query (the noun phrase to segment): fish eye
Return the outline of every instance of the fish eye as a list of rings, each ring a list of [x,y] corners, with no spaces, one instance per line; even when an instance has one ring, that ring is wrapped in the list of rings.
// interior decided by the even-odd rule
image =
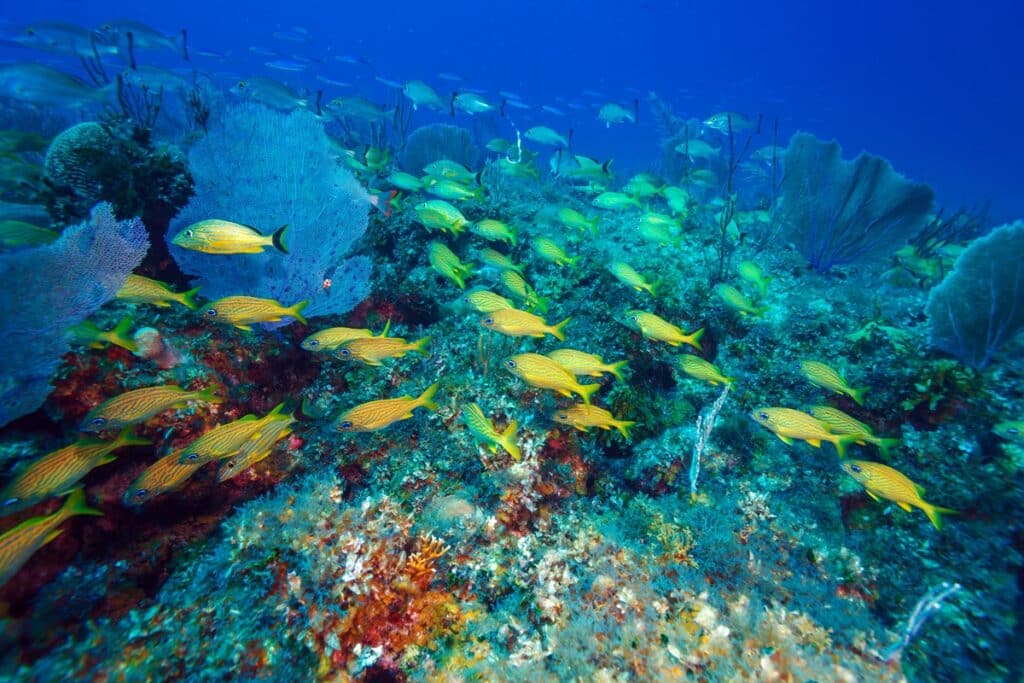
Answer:
[[[15,504],[20,500],[16,497],[5,500],[2,505],[6,507]]]
[[[1010,427],[1009,429],[1008,427],[1007,433],[1013,435],[1018,435],[1020,430],[1018,428],[1014,427]]]
[[[352,423],[351,422],[346,420],[346,421],[341,422],[339,425],[339,429],[344,430],[350,429],[352,427]]]
[[[763,411],[758,413],[758,417],[763,420],[767,420],[769,419],[769,415],[765,412],[764,413]]]
[[[194,452],[190,452],[192,453],[189,453],[185,456],[186,460],[192,462],[198,459],[198,454]]]
[[[315,347],[319,345],[319,344],[318,340],[312,339],[307,342],[307,344],[311,347]]]
[[[510,359],[505,362],[509,366],[507,367],[513,368],[517,367],[516,361]]]
[[[484,319],[483,323],[486,325],[493,325],[493,318],[489,317]]]
[[[563,420],[567,420],[569,416],[567,415],[569,414],[559,414],[558,418]]]
[[[638,320],[638,316],[634,314],[630,316],[630,321],[631,319],[634,323],[635,322]]]
[[[194,235],[194,231],[190,229],[191,230],[186,230],[185,234],[187,237],[191,237]]]
[[[345,348],[343,348],[338,351],[338,355],[343,356],[350,356],[351,354],[350,350]]]
[[[862,469],[861,467],[855,464],[851,464],[850,467],[851,471],[855,473],[859,473],[863,470]]]
[[[97,426],[101,426],[106,423],[106,419],[102,417],[96,417],[91,420],[90,424]]]
[[[206,315],[210,317],[216,317],[217,313],[216,309],[212,308],[211,308],[206,311]]]
[[[135,492],[134,496],[137,498],[143,498],[147,496],[149,492],[148,493],[148,489],[140,489]]]

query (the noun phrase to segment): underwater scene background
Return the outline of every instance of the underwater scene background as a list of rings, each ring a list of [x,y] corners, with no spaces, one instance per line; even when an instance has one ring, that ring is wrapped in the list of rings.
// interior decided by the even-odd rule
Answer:
[[[198,3],[44,2],[5,8],[0,26],[0,671],[2,680],[552,681],[1022,681],[1024,496],[1024,197],[1019,170],[1024,99],[1017,35],[1024,13],[1016,3],[863,3],[842,9],[807,3],[598,3]]]

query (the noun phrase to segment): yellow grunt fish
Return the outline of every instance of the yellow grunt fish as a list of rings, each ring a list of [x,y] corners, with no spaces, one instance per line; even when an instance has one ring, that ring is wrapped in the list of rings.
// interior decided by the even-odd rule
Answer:
[[[693,354],[687,354],[679,357],[679,366],[682,371],[690,377],[711,383],[712,385],[725,384],[731,384],[735,381],[735,377],[724,376],[717,366]]]
[[[408,351],[416,353],[429,358],[429,353],[425,348],[430,340],[429,336],[411,343],[402,338],[392,337],[374,337],[351,340],[339,348],[334,353],[335,357],[341,360],[357,360],[371,366],[381,366],[384,359],[404,357]]]
[[[573,349],[559,349],[545,354],[550,358],[577,376],[601,377],[605,373],[612,374],[619,382],[625,382],[620,371],[627,366],[628,362],[624,360],[609,364],[605,363],[600,356]]]
[[[428,255],[431,265],[435,271],[453,281],[461,289],[465,289],[465,278],[472,276],[474,272],[471,265],[463,263],[453,251],[441,242],[433,241],[429,244]]]
[[[84,492],[80,489],[75,489],[68,497],[60,509],[48,516],[29,518],[0,536],[0,587],[17,573],[37,550],[53,540],[63,531],[56,528],[70,517],[77,515],[103,515],[99,511],[87,506]]]
[[[237,454],[224,461],[217,472],[218,482],[223,482],[234,477],[270,455],[277,443],[292,433],[291,425],[296,421],[291,415],[287,419],[277,420],[269,425],[254,439],[244,445]]]
[[[863,396],[869,387],[857,388],[850,387],[845,378],[838,372],[824,363],[816,361],[801,361],[801,369],[804,375],[813,385],[830,390],[836,393],[846,395],[853,399],[858,405],[863,405]]]
[[[293,420],[292,415],[282,412],[284,403],[278,405],[266,415],[259,417],[250,414],[236,420],[216,426],[200,436],[182,450],[179,460],[181,464],[197,464],[201,465],[216,459],[224,459],[232,456],[250,442],[259,438],[262,433],[272,423]]]
[[[522,274],[523,266],[515,263],[507,256],[493,249],[487,248],[480,251],[480,257],[484,264],[500,271],[510,270]]]
[[[138,349],[137,344],[129,335],[133,320],[129,315],[120,320],[114,328],[108,331],[101,330],[96,324],[86,320],[67,329],[70,340],[74,343],[85,345],[92,349],[103,348],[105,344],[111,344],[135,353]]]
[[[598,231],[599,218],[588,219],[580,212],[570,207],[561,207],[556,214],[559,221],[563,226],[589,232],[596,235]]]
[[[622,434],[624,438],[629,438],[628,429],[636,424],[636,421],[618,420],[607,410],[598,406],[577,404],[568,409],[558,412],[552,417],[556,422],[572,426],[580,431],[587,432],[593,427],[605,430],[616,429]]]
[[[221,219],[211,219],[195,223],[185,228],[173,238],[172,243],[183,248],[210,254],[253,254],[260,253],[267,247],[271,247],[285,254],[289,253],[284,241],[289,225],[283,225],[270,235],[264,235],[253,227]]]
[[[437,406],[433,399],[439,387],[439,383],[434,383],[418,397],[406,396],[390,399],[375,400],[358,405],[341,414],[335,421],[334,426],[337,431],[348,432],[365,432],[376,431],[387,427],[395,422],[411,418],[416,408],[423,407],[431,411],[437,411]]]
[[[501,221],[493,219],[484,219],[475,223],[469,230],[479,236],[489,240],[506,242],[513,246],[517,246],[517,234],[516,230]]]
[[[615,261],[608,265],[607,269],[616,279],[637,291],[645,291],[652,296],[657,296],[657,289],[660,285],[662,281],[649,282],[629,264],[621,261]]]
[[[496,452],[499,445],[516,461],[521,460],[521,452],[515,441],[518,425],[514,419],[509,422],[504,432],[498,432],[489,418],[485,416],[481,408],[476,403],[472,403],[463,409],[462,414],[469,430],[476,438],[485,442],[492,453]]]
[[[0,493],[0,515],[10,514],[27,508],[50,497],[66,494],[74,488],[77,483],[96,467],[109,463],[116,459],[111,452],[122,447],[136,445],[149,445],[151,441],[132,435],[129,427],[121,431],[112,442],[91,438],[80,439],[76,442],[47,454],[37,459],[15,477]]]
[[[601,385],[597,384],[581,385],[571,372],[553,360],[543,355],[532,353],[523,353],[511,357],[505,360],[505,366],[508,371],[524,380],[528,384],[535,387],[552,390],[564,396],[570,397],[574,394],[581,396],[586,404],[590,404],[592,394],[599,390]]]
[[[489,313],[500,310],[514,309],[515,308],[511,301],[495,293],[485,290],[476,290],[466,295],[462,299],[480,313]]]
[[[233,325],[240,330],[250,331],[253,323],[279,322],[285,317],[291,317],[303,324],[309,324],[300,312],[309,304],[306,300],[300,301],[289,307],[285,307],[276,300],[245,296],[228,296],[206,305],[201,311],[205,317]]]
[[[647,339],[665,342],[673,346],[685,343],[701,351],[700,340],[705,330],[701,328],[688,335],[680,328],[652,313],[639,310],[628,310],[625,314],[626,324],[640,332]]]
[[[130,274],[115,296],[119,300],[137,304],[150,304],[160,307],[168,307],[173,303],[177,303],[186,307],[191,310],[195,310],[199,306],[195,301],[195,297],[200,288],[196,288],[183,292],[176,292],[166,283],[140,275]]]
[[[763,272],[757,264],[752,261],[747,260],[741,262],[738,266],[738,272],[743,279],[757,286],[759,295],[763,299],[767,293],[767,286],[772,278],[764,276]]]
[[[519,300],[524,302],[528,308],[537,310],[542,313],[546,313],[548,309],[548,299],[545,297],[540,297],[521,275],[513,271],[502,271],[499,276],[499,280],[507,292]]]
[[[900,472],[884,464],[857,460],[849,460],[841,464],[842,469],[862,485],[870,497],[876,501],[887,500],[895,503],[902,509],[909,512],[915,507],[921,509],[927,516],[935,528],[941,530],[942,526],[941,514],[960,514],[955,510],[933,505],[923,500],[924,488],[914,482]]]
[[[558,243],[546,237],[537,237],[532,242],[533,249],[540,257],[561,267],[566,265],[573,266],[580,260],[581,256],[570,257]]]
[[[371,330],[363,328],[335,327],[319,331],[305,338],[301,344],[302,348],[308,351],[319,353],[334,351],[342,345],[355,339],[362,339],[371,338],[375,336]],[[390,327],[390,318],[383,330],[377,337],[386,337]]]
[[[437,230],[443,232],[450,232],[454,235],[457,235],[465,230],[469,223],[465,216],[454,206],[444,200],[436,199],[422,202],[414,207],[418,220],[429,230]]]
[[[564,329],[573,318],[569,317],[554,326],[549,325],[544,319],[536,315],[516,309],[495,310],[480,320],[484,327],[512,337],[543,337],[547,333],[562,341],[565,339]]]
[[[996,424],[993,430],[997,435],[1012,442],[1019,443],[1024,443],[1024,421],[1007,421]]]
[[[726,305],[736,311],[742,316],[751,315],[757,317],[761,317],[765,312],[769,310],[769,306],[757,306],[745,295],[733,286],[723,283],[721,283],[715,286],[715,292]]]
[[[600,194],[592,201],[592,205],[598,208],[610,210],[621,210],[630,207],[642,208],[640,201],[621,192],[605,191]]]
[[[97,432],[110,429],[120,429],[128,425],[143,422],[156,415],[172,408],[184,407],[188,401],[197,401],[211,403],[220,403],[224,400],[216,396],[212,387],[197,391],[188,391],[175,385],[163,385],[129,391],[107,400],[92,410],[82,421],[79,431],[88,432]]]
[[[828,428],[834,434],[853,435],[857,437],[857,443],[863,445],[870,443],[876,445],[885,456],[889,456],[891,448],[899,444],[900,440],[896,438],[884,438],[875,436],[872,429],[866,424],[857,420],[839,409],[829,406],[813,406],[810,410],[811,414]]]
[[[122,497],[122,501],[125,506],[141,505],[164,493],[179,489],[198,469],[202,467],[202,463],[180,463],[181,455],[184,449],[178,449],[160,458],[143,471],[129,486]]]
[[[840,457],[845,458],[847,445],[856,442],[857,438],[852,435],[841,435],[830,432],[824,424],[811,415],[792,409],[776,407],[760,407],[749,413],[752,419],[777,435],[780,440],[791,445],[794,439],[802,440],[819,449],[822,441],[827,441],[834,444]]]

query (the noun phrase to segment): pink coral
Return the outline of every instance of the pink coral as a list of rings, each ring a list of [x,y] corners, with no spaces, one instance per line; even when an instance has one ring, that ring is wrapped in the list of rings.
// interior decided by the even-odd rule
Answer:
[[[150,327],[142,327],[132,336],[139,349],[133,353],[137,356],[152,361],[159,369],[167,369],[175,367],[182,362],[182,356],[165,338],[157,329]]]

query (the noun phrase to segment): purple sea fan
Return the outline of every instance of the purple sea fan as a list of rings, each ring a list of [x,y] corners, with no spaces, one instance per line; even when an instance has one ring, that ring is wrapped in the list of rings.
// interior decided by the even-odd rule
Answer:
[[[309,317],[346,313],[368,294],[372,262],[364,257],[346,257],[353,243],[367,230],[370,196],[349,171],[338,164],[320,120],[307,110],[284,113],[256,104],[247,104],[227,110],[189,153],[189,163],[196,182],[196,195],[171,226],[167,240],[192,223],[215,218],[250,225],[266,235],[286,224],[290,227],[285,238],[288,254],[270,248],[259,254],[212,255],[169,246],[182,271],[195,277],[204,297],[211,299],[240,294],[276,299],[287,306],[304,299],[311,301],[304,314]]]
[[[45,246],[0,255],[0,359],[0,426],[37,409],[51,391],[50,382],[68,346],[64,333],[67,328],[81,322],[115,296],[127,277],[141,262],[149,247],[145,225],[137,218],[120,222],[115,219],[111,205],[103,203],[93,208],[90,221],[66,228],[57,240]]]

